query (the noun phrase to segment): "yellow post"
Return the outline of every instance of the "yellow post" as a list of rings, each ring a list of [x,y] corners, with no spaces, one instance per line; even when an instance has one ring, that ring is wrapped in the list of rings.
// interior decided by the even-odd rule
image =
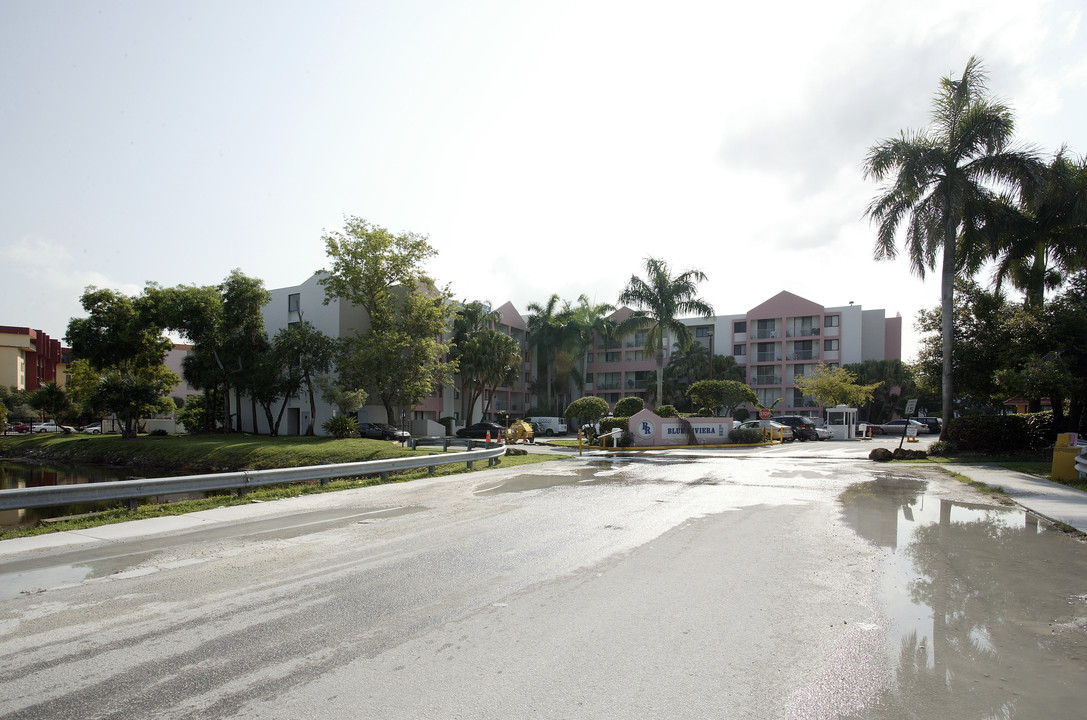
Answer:
[[[1054,449],[1051,471],[1051,478],[1055,481],[1078,481],[1078,472],[1075,467],[1076,459],[1083,449],[1075,445],[1077,435],[1073,433],[1058,434]]]

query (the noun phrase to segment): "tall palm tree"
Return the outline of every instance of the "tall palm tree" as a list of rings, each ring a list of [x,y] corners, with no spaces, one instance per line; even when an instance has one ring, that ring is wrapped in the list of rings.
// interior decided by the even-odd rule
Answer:
[[[1087,158],[1070,159],[1063,147],[1046,168],[1040,182],[1022,194],[1018,203],[1007,202],[1001,205],[1002,214],[994,218],[995,252],[998,262],[995,277],[997,288],[1005,281],[1024,293],[1024,304],[1035,309],[1043,308],[1045,291],[1057,289],[1071,273],[1087,266]]]
[[[923,278],[926,270],[936,269],[937,253],[941,250],[942,365],[942,406],[945,419],[953,413],[952,356],[954,279],[961,268],[974,267],[983,250],[960,241],[960,229],[998,200],[991,183],[1004,188],[1025,187],[1036,178],[1039,164],[1032,152],[1010,148],[1015,121],[1009,108],[987,96],[984,73],[978,58],[970,58],[960,79],[944,78],[934,98],[930,127],[926,130],[900,133],[900,137],[887,139],[872,147],[864,163],[864,177],[888,181],[869,205],[866,215],[878,224],[875,259],[894,259],[899,226],[905,224],[905,246],[914,273]]]
[[[568,334],[580,365],[580,376],[577,380],[579,395],[584,394],[584,385],[588,364],[588,354],[597,336],[608,340],[613,334],[614,324],[607,316],[616,309],[608,303],[592,303],[585,294],[578,297],[578,304],[570,309],[568,324]]]
[[[670,334],[676,344],[685,347],[691,342],[691,335],[688,327],[680,321],[680,317],[696,315],[705,318],[713,317],[713,307],[697,296],[697,284],[707,279],[701,270],[688,270],[674,276],[665,260],[649,257],[644,262],[646,278],[632,277],[618,299],[619,304],[632,306],[634,310],[631,315],[620,323],[618,330],[620,335],[643,330],[647,331],[644,348],[656,356],[656,400],[658,404],[663,396],[665,333]]]
[[[548,412],[553,411],[552,399],[553,389],[554,357],[556,349],[563,333],[559,294],[553,294],[544,305],[534,302],[527,305],[527,311],[532,313],[526,323],[529,334],[529,345],[536,349],[537,370],[539,365],[546,365],[547,373],[545,392]]]

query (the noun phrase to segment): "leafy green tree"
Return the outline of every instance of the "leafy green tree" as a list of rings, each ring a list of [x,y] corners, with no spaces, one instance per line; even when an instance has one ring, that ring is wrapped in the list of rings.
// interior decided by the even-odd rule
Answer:
[[[242,390],[253,391],[250,381],[259,358],[266,352],[268,347],[262,312],[271,297],[261,279],[251,278],[236,269],[218,286],[179,286],[169,289],[150,286],[147,291],[155,298],[161,324],[192,342],[194,351],[183,361],[183,370],[186,380],[195,387],[206,390],[213,388],[223,401],[224,433],[234,431],[234,415],[231,410],[231,393],[239,394]],[[236,417],[240,425],[240,411]]]
[[[141,418],[160,412],[171,412],[175,407],[173,400],[167,395],[180,379],[163,364],[126,372],[113,369],[105,371],[91,401],[91,406],[98,414],[115,413],[124,419],[123,437],[131,438],[136,436]]]
[[[29,404],[26,391],[20,390],[16,388],[7,386],[0,386],[0,401],[7,407],[8,411],[9,421],[17,420],[24,421],[32,419],[35,415]]]
[[[316,416],[315,379],[331,371],[336,351],[336,342],[306,320],[279,330],[273,338],[272,343],[275,353],[286,366],[288,391],[295,383],[306,389],[310,408],[310,423],[305,434],[314,435],[314,420]],[[288,394],[294,394],[295,389]]]
[[[687,394],[695,407],[709,409],[716,416],[722,408],[726,411],[726,416],[732,416],[736,408],[746,403],[757,403],[757,394],[742,382],[722,380],[704,380],[693,383],[688,390]]]
[[[78,376],[77,387],[80,402],[100,413],[113,412],[125,418],[122,438],[136,438],[139,417],[154,408],[163,407],[162,400],[179,380],[163,363],[166,352],[172,347],[172,343],[163,333],[159,289],[150,285],[141,296],[133,297],[92,286],[87,288],[81,298],[81,304],[88,317],[70,319],[65,339],[75,356],[89,363],[88,371]],[[148,398],[147,393],[156,391],[162,393],[156,398]],[[90,376],[91,372],[97,375],[97,384]]]
[[[973,281],[959,280],[956,284],[954,307],[956,330],[952,347],[952,369],[961,404],[990,408],[999,407],[1005,391],[997,382],[996,371],[1005,366],[1007,348],[1016,341],[1009,333],[1010,323],[1015,309],[1001,293],[986,291]],[[940,380],[943,366],[942,307],[919,312],[916,328],[922,333],[918,355],[917,372],[918,384],[923,388],[941,387]]]
[[[592,396],[586,396],[572,402],[567,406],[564,415],[568,422],[574,424],[579,428],[585,424],[594,423],[609,413],[608,403],[600,397]]]
[[[970,58],[960,79],[944,78],[934,101],[930,129],[902,134],[871,147],[864,165],[864,177],[890,181],[870,204],[866,214],[879,225],[875,251],[876,259],[893,259],[897,254],[897,237],[900,226],[905,225],[905,247],[910,258],[912,272],[923,278],[926,271],[934,269],[940,252],[942,327],[942,404],[944,417],[952,417],[954,395],[952,357],[954,335],[954,284],[958,271],[976,267],[988,250],[974,233],[962,233],[964,242],[973,238],[974,244],[960,243],[960,229],[973,227],[990,212],[997,200],[989,182],[1027,187],[1038,174],[1039,163],[1032,153],[1009,149],[1015,124],[1011,110],[986,95],[985,78],[979,59]]]
[[[811,396],[822,406],[832,408],[840,404],[860,407],[870,402],[876,390],[883,382],[864,385],[858,383],[856,374],[842,367],[834,367],[820,362],[810,374],[795,379],[795,385],[803,394]]]
[[[477,377],[482,387],[488,391],[484,415],[490,412],[497,387],[513,385],[520,373],[522,359],[520,345],[516,339],[498,331],[488,330],[469,341],[462,356],[462,367],[470,367]]]
[[[316,383],[321,392],[321,396],[324,401],[335,406],[341,414],[354,416],[360,408],[364,406],[368,397],[366,391],[360,388],[349,387],[329,375],[323,375],[316,378]]]
[[[437,387],[450,382],[452,367],[446,358],[448,348],[441,340],[454,313],[448,288],[440,289],[423,273],[422,263],[436,254],[424,235],[410,233],[394,234],[361,218],[347,217],[343,232],[329,233],[323,237],[331,266],[320,280],[325,290],[325,304],[338,300],[356,305],[366,311],[369,328],[357,328],[354,336],[343,338],[339,344],[336,362],[341,381],[347,386],[365,389],[371,397],[379,398],[386,410],[389,424],[396,423],[395,405],[411,406],[437,391]]]
[[[690,343],[690,330],[679,318],[694,315],[709,319],[713,314],[712,306],[697,296],[697,284],[706,280],[705,274],[698,270],[688,270],[673,276],[667,262],[650,256],[644,262],[645,279],[633,275],[618,299],[619,304],[633,306],[634,312],[620,323],[617,332],[621,335],[646,330],[645,350],[656,356],[657,375],[656,402],[660,403],[663,393],[665,335],[670,334],[677,345],[685,347]]]
[[[500,312],[489,310],[489,305],[479,301],[474,301],[467,303],[462,303],[456,312],[453,320],[450,355],[460,376],[461,388],[462,413],[467,425],[473,424],[475,407],[484,391],[483,375],[486,362],[480,355],[483,344],[475,342],[481,335],[488,332],[494,332],[493,328],[500,322]]]
[[[42,412],[44,416],[55,422],[70,409],[70,404],[66,392],[54,382],[45,382],[30,394],[29,403],[34,409]]]
[[[848,364],[842,367],[855,375],[855,382],[861,385],[871,385],[875,387],[871,399],[862,408],[862,419],[874,423],[881,423],[892,419],[893,412],[902,397],[917,397],[920,402],[919,407],[934,407],[939,401],[940,391],[938,375],[934,376],[935,382],[925,391],[918,387],[915,377],[915,369],[899,360],[867,360],[860,363]]]

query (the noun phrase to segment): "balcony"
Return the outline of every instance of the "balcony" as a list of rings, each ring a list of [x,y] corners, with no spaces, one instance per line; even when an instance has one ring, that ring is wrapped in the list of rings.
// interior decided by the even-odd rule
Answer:
[[[821,328],[811,328],[807,329],[801,329],[799,330],[795,329],[787,331],[786,337],[791,338],[815,337],[820,336]]]
[[[751,378],[751,383],[754,385],[782,385],[782,380],[781,376],[765,375],[756,375]]]
[[[622,390],[622,385],[621,381],[608,381],[606,382],[596,382],[596,390]]]
[[[765,353],[755,353],[755,362],[780,362],[781,358],[780,354],[775,352]]]
[[[812,351],[800,351],[789,354],[786,358],[790,361],[818,360],[820,356],[818,351],[810,350]]]
[[[770,339],[778,339],[779,333],[775,328],[774,330],[756,330],[753,334],[753,338],[761,340]]]

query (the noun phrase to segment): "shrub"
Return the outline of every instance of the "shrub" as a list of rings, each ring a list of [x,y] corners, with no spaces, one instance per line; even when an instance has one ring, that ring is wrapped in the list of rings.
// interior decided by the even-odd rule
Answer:
[[[1052,413],[956,417],[948,423],[947,438],[959,451],[992,454],[1001,454],[1021,452],[1036,452],[1052,445],[1056,436]]]
[[[613,413],[616,416],[630,417],[645,408],[644,400],[639,397],[626,397],[619,400],[616,404]]]
[[[659,406],[654,410],[655,414],[662,418],[671,417],[678,417],[678,413],[674,405],[668,404]]]
[[[931,455],[943,457],[950,457],[954,455],[956,450],[955,444],[953,442],[943,441],[935,441],[930,446],[928,452]]]
[[[331,418],[323,423],[322,427],[328,434],[340,439],[357,436],[358,423],[355,417],[344,415],[339,415]]]
[[[167,436],[170,434],[164,429],[159,428],[159,429],[152,430],[149,434],[151,436]]]
[[[617,445],[620,447],[631,447],[633,444],[633,435],[628,431],[624,431],[621,435],[618,441]]]
[[[740,407],[735,409],[732,415],[733,419],[742,422],[746,421],[750,416],[750,412],[746,407]]]
[[[756,444],[764,441],[764,436],[762,430],[758,429],[744,428],[739,428],[729,431],[729,437],[731,442],[739,444]]]
[[[712,409],[703,407],[696,412],[689,416],[693,417],[715,417],[716,415]]]
[[[602,418],[600,421],[600,435],[605,434],[616,428],[620,429],[622,432],[619,443],[621,445],[623,437],[630,436],[630,442],[633,443],[633,437],[629,431],[629,417],[613,417]]]
[[[576,428],[585,423],[594,422],[608,413],[608,404],[603,398],[592,396],[586,396],[572,402],[567,406],[564,416],[569,423],[574,423]]]

